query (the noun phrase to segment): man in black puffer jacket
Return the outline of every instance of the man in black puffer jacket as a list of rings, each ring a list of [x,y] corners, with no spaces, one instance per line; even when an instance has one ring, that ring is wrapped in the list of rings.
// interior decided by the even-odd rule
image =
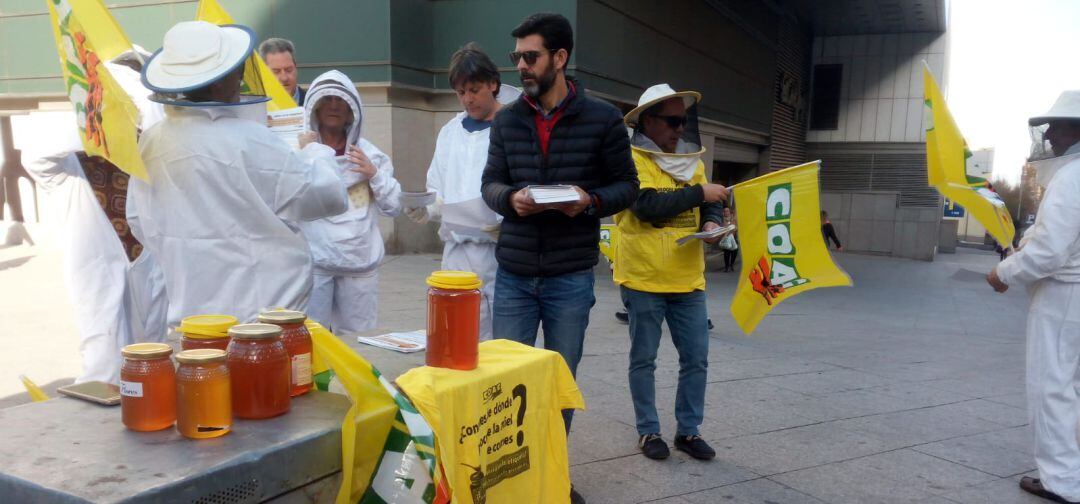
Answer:
[[[517,46],[511,57],[520,73],[525,93],[495,116],[490,135],[489,157],[482,179],[482,194],[487,205],[503,216],[496,253],[499,265],[494,295],[493,336],[535,345],[538,326],[543,325],[545,348],[559,352],[575,375],[591,308],[594,303],[592,267],[598,262],[599,219],[629,207],[636,198],[639,184],[630,151],[628,134],[616,107],[586,95],[582,85],[565,77],[565,68],[573,46],[572,29],[565,17],[555,14],[536,14],[528,17],[512,32]],[[524,188],[531,185],[552,185],[556,184],[573,185],[580,198],[570,203],[538,205]],[[570,411],[563,412],[569,430]]]

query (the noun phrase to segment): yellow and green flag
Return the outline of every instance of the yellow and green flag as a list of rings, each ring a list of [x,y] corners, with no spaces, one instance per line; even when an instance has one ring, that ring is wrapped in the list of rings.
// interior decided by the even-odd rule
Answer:
[[[731,313],[744,332],[750,334],[773,307],[792,296],[815,288],[852,285],[850,277],[833,262],[824,242],[821,230],[818,180],[819,160],[768,174],[733,186],[733,193],[738,212],[737,221],[743,258],[739,281],[731,306]]]
[[[253,51],[245,64],[241,94],[265,96],[270,97],[270,102],[266,104],[269,111],[274,111],[294,108],[298,106],[293,98],[288,93],[276,78],[259,55],[257,51]],[[200,0],[196,14],[196,20],[209,22],[218,25],[234,24],[233,19],[216,0]]]
[[[60,60],[67,94],[75,110],[79,132],[84,148],[88,155],[103,157],[130,175],[147,180],[146,170],[138,150],[137,141],[139,112],[131,99],[110,74],[104,63],[132,47],[130,42],[100,0],[46,0]]]
[[[943,96],[929,68],[924,63],[924,98],[928,181],[945,197],[965,208],[977,221],[981,223],[1001,246],[1009,248],[1015,235],[1015,228],[1006,205],[989,186],[987,179],[967,174],[967,164],[972,155],[952,116],[949,111]]]

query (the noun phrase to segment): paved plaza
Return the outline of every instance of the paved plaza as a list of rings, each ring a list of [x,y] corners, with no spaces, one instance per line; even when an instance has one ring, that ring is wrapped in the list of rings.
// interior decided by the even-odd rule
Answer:
[[[1018,478],[1033,471],[1023,389],[1025,292],[1019,288],[998,296],[985,284],[984,275],[997,260],[996,254],[963,249],[956,254],[939,254],[933,263],[837,253],[836,260],[853,278],[856,287],[816,290],[782,303],[748,338],[733,323],[728,308],[737,278],[735,273],[708,272],[709,312],[717,328],[711,332],[709,382],[703,435],[718,451],[717,459],[702,463],[674,450],[670,460],[652,461],[639,454],[626,373],[628,358],[627,328],[612,317],[621,302],[605,266],[597,267],[596,301],[578,377],[588,409],[576,415],[570,442],[571,471],[575,485],[591,504],[648,502],[667,504],[710,503],[1039,503],[1018,489]],[[77,341],[55,251],[21,246],[0,250],[0,305],[4,306],[0,327],[0,408],[26,401],[16,377],[23,372],[51,388],[69,381],[78,371]],[[436,255],[389,256],[380,276],[380,327],[386,331],[421,329],[425,318],[424,277],[440,265]],[[677,359],[669,338],[662,343],[657,372],[657,399],[666,438],[671,443]],[[422,355],[404,355],[352,344],[389,377],[424,362]]]

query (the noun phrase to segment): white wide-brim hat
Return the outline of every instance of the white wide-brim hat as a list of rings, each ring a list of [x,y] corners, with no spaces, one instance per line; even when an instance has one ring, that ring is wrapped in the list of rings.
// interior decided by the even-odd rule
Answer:
[[[640,114],[652,106],[668,99],[682,97],[687,109],[701,101],[701,94],[695,91],[687,91],[677,92],[666,83],[663,83],[652,86],[645,90],[639,99],[637,107],[628,112],[624,118],[625,124],[631,128],[636,127]]]
[[[1080,121],[1080,90],[1069,90],[1063,92],[1051,108],[1043,115],[1029,118],[1029,126],[1039,126],[1054,120],[1067,120]]]
[[[219,80],[233,71],[253,53],[255,41],[255,34],[249,27],[238,25],[216,25],[203,21],[187,21],[174,25],[164,36],[163,47],[153,54],[143,68],[142,81],[149,90],[162,93],[181,93],[201,88]]]

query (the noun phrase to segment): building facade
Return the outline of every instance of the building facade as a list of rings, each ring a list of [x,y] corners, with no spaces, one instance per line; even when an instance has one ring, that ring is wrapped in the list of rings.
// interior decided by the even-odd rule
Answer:
[[[667,2],[644,0],[218,0],[238,22],[252,26],[261,37],[284,37],[295,41],[302,84],[329,69],[340,69],[355,80],[365,105],[364,135],[391,156],[404,190],[422,190],[439,128],[460,109],[446,78],[449,56],[466,42],[477,41],[500,66],[504,83],[520,83],[507,55],[515,43],[508,33],[528,14],[545,10],[564,14],[575,27],[575,46],[568,68],[592,94],[629,111],[645,88],[660,82],[701,92],[700,126],[712,179],[727,185],[812,159],[822,159],[822,201],[849,250],[931,259],[937,242],[923,240],[941,221],[941,201],[926,184],[922,123],[921,61],[925,58],[944,85],[947,44],[944,0],[682,0]],[[0,129],[11,129],[6,116],[66,106],[47,12],[40,2],[0,0]],[[107,5],[133,42],[154,50],[170,25],[194,18],[197,0],[110,0]],[[434,225],[416,225],[402,217],[382,223],[389,250],[396,253],[440,250]],[[5,181],[20,184],[16,157],[4,143]]]

